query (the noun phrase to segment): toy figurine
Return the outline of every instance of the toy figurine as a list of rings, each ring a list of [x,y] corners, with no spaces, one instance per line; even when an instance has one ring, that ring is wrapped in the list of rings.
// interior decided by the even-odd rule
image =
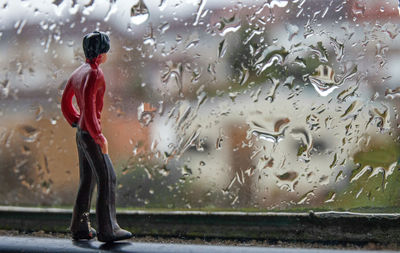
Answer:
[[[89,215],[91,199],[92,194],[95,183],[93,173],[97,180],[98,193],[97,197],[96,212],[98,231],[97,237],[99,241],[108,242],[127,239],[132,237],[131,233],[120,228],[116,220],[115,197],[115,192],[116,178],[112,163],[108,154],[108,143],[101,131],[100,118],[103,105],[103,98],[106,86],[103,73],[98,64],[104,63],[107,58],[107,53],[110,47],[110,41],[108,35],[102,32],[95,31],[86,35],[83,39],[83,46],[86,62],[74,71],[68,81],[62,97],[61,108],[65,118],[72,127],[77,127],[76,139],[78,150],[80,174],[80,184],[74,208],[70,229],[72,233],[72,238],[76,240],[86,239],[90,240],[96,236],[96,230],[90,226]],[[79,113],[72,103],[73,96],[75,96],[77,104],[79,108]]]

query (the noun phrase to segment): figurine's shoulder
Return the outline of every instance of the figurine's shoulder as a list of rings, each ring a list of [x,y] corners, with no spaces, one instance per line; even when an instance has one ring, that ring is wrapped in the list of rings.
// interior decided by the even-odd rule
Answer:
[[[74,71],[71,75],[70,79],[73,80],[74,80],[79,83],[84,80],[87,80],[88,76],[90,80],[97,82],[97,81],[94,80],[102,80],[104,79],[104,75],[102,70],[99,68],[93,68],[88,64],[83,64]]]
[[[92,69],[89,64],[83,64],[76,69],[75,69],[71,75],[71,77],[83,78],[88,75],[95,74],[97,74],[97,70],[96,69]]]

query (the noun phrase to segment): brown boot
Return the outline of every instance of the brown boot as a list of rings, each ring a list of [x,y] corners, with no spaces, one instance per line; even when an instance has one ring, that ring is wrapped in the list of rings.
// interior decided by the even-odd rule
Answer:
[[[132,238],[133,237],[132,233],[126,230],[119,228],[119,229],[115,231],[111,234],[104,235],[100,233],[97,236],[98,240],[102,242],[107,242],[118,241]]]
[[[70,228],[70,230],[72,234],[72,238],[75,240],[90,240],[96,237],[96,230],[91,227],[89,219],[89,213],[87,212],[83,214],[79,217],[74,215],[73,219],[72,220],[72,224]]]

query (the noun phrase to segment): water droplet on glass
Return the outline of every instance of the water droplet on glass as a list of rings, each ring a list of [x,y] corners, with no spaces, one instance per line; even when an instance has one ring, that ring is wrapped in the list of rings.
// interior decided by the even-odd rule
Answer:
[[[24,145],[23,146],[21,149],[21,153],[26,156],[27,156],[31,154],[31,150],[28,146]]]
[[[225,43],[225,39],[223,40],[219,43],[218,50],[218,57],[221,58],[225,55],[227,47]]]
[[[33,109],[35,110],[35,117],[36,115],[35,119],[36,121],[40,121],[42,119],[44,110],[43,111],[43,107],[41,105],[37,105],[39,106],[35,106]]]
[[[104,21],[107,22],[108,22],[111,16],[111,15],[115,14],[118,10],[118,8],[116,4],[114,3],[116,2],[110,2],[110,5],[106,15],[104,18]]]
[[[164,165],[157,171],[163,176],[166,177],[170,174],[170,170]]]
[[[312,151],[313,145],[313,139],[310,133],[310,132],[305,129],[299,128],[292,129],[290,133],[292,137],[300,141],[300,145],[298,146],[297,157],[301,160],[307,163],[310,161],[311,149]]]
[[[286,172],[282,174],[278,175],[275,176],[279,178],[279,180],[286,181],[293,181],[298,177],[298,173],[293,171],[289,171],[291,172]]]
[[[296,203],[300,205],[304,204],[307,204],[311,197],[315,196],[314,192],[312,191],[314,190],[312,190],[308,192],[301,197],[300,196],[300,200]]]
[[[24,141],[30,143],[34,142],[37,140],[40,133],[40,132],[37,128],[27,125],[23,125],[20,129],[21,135]]]
[[[338,181],[344,180],[345,177],[343,173],[343,170],[340,170],[335,179],[335,182],[340,182]]]
[[[8,79],[3,80],[5,81],[0,82],[1,86],[0,84],[0,99],[5,99],[9,96],[10,90],[10,83]]]
[[[159,25],[161,26],[158,27],[158,31],[159,30],[161,34],[163,34],[170,28],[170,24],[167,22],[165,22]]]
[[[231,102],[235,102],[235,100],[239,94],[239,92],[230,92],[229,94],[229,98],[233,101]]]
[[[179,94],[182,98],[184,96],[183,93],[182,79],[183,67],[181,63],[175,63],[171,61],[168,61],[166,65],[166,68],[161,77],[162,80],[164,84],[166,84],[170,83],[171,79],[175,80],[176,85],[178,88]]]
[[[197,104],[196,111],[198,111],[201,105],[205,103],[207,99],[207,93],[203,91],[197,96],[198,103]]]
[[[144,3],[143,0],[139,0],[138,3],[131,7],[131,22],[136,25],[139,25],[145,22],[149,17],[149,12],[147,7]]]
[[[160,0],[160,2],[158,6],[160,10],[161,11],[162,11],[166,8],[167,4],[166,5],[167,0]]]
[[[325,203],[330,203],[334,202],[336,197],[336,193],[334,191],[332,194],[331,192],[328,196],[328,198],[325,202],[324,200]]]
[[[289,35],[288,40],[291,41],[297,34],[298,36],[299,31],[299,27],[297,25],[293,25],[289,23],[287,24],[286,25],[286,30],[288,31]]]
[[[330,40],[331,45],[332,45],[336,55],[336,60],[339,62],[341,62],[343,58],[344,54],[344,43],[339,41],[337,38],[335,38],[331,37]]]
[[[266,96],[265,100],[272,102],[274,102],[277,90],[281,83],[280,82],[278,79],[272,78],[273,86],[270,91],[268,95]]]
[[[189,42],[185,48],[188,49],[192,48],[197,46],[200,41],[200,39],[197,39],[197,38]]]
[[[146,126],[147,126],[153,121],[154,115],[157,109],[153,107],[148,103],[144,103],[144,102],[137,108],[138,118],[139,122],[140,122]]]
[[[270,2],[269,0],[267,4],[266,2],[266,6],[270,8],[279,7],[279,8],[283,8],[287,6],[289,2],[290,1],[284,0],[270,0]]]
[[[275,132],[279,132],[282,128],[284,126],[290,122],[289,118],[282,118],[284,119],[280,119],[275,122],[274,129]]]
[[[358,180],[363,176],[366,175],[370,176],[373,171],[373,168],[370,166],[368,165],[364,167],[357,173],[355,175],[354,173],[357,171],[353,171],[353,173],[354,175],[350,178],[350,183],[352,183]]]
[[[357,1],[353,1],[353,5],[351,9],[352,9],[353,14],[357,16],[363,16],[365,15],[366,7],[365,2],[362,0],[355,0]]]
[[[394,99],[400,97],[400,87],[398,87],[394,89],[386,89],[385,92],[385,97],[390,99]]]
[[[196,146],[196,144],[195,144],[200,134],[201,130],[200,126],[199,128],[195,129],[192,133],[187,139],[182,142],[183,144],[180,149],[179,154],[178,152],[178,157],[179,157],[184,153],[185,153],[188,148],[194,146]]]
[[[193,26],[197,26],[199,23],[200,19],[203,14],[202,15],[205,6],[207,2],[207,0],[200,0],[198,5],[198,9],[197,9],[195,21],[194,20]]]
[[[255,67],[257,70],[257,75],[259,75],[263,72],[268,68],[272,66],[278,65],[282,65],[288,53],[282,46],[282,48],[278,48],[275,46],[270,46],[264,50],[261,55],[256,61],[255,63]]]
[[[395,39],[399,33],[400,31],[397,25],[390,23],[386,23],[384,26],[384,28],[386,32],[389,36],[391,39]]]
[[[358,104],[358,101],[355,101],[349,105],[341,116],[342,118],[347,116],[354,111]]]
[[[333,92],[334,90],[338,88],[340,84],[335,81],[335,73],[333,69],[330,66],[326,65],[319,65],[317,69],[315,71],[316,74],[308,77],[309,80],[319,95],[324,96],[326,96]]]
[[[239,83],[240,86],[244,86],[249,78],[250,76],[250,74],[249,69],[244,66],[242,62],[241,67],[242,65],[242,69],[240,70]]]
[[[192,175],[193,174],[192,169],[191,169],[187,166],[185,165],[182,169],[182,175]]]
[[[251,121],[250,129],[248,130],[248,134],[251,134],[259,138],[259,139],[274,143],[275,144],[281,141],[285,138],[286,131],[288,128],[288,126],[283,127],[280,132],[272,132],[268,131],[265,127],[260,124],[253,121],[252,123]],[[250,138],[250,136],[247,137]]]
[[[53,117],[51,118],[50,119],[50,124],[52,125],[56,125],[57,123],[58,117]]]
[[[223,138],[222,137],[218,137],[216,143],[216,149],[219,150],[222,148]]]

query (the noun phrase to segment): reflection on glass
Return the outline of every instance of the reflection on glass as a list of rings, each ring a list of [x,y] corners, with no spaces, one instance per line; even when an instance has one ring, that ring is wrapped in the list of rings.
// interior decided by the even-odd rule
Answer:
[[[71,206],[73,202],[78,181],[77,151],[72,137],[74,130],[61,117],[60,100],[68,75],[84,60],[80,42],[83,35],[97,29],[108,32],[112,41],[108,64],[102,66],[108,86],[102,120],[103,131],[109,140],[110,150],[118,175],[118,206],[133,208],[166,208],[220,210],[277,210],[310,209],[345,210],[351,209],[389,211],[398,207],[399,194],[397,161],[400,154],[398,125],[400,48],[398,2],[354,0],[340,1],[307,0],[235,1],[230,0],[212,1],[114,1],[18,1],[3,1],[0,6],[0,49],[2,53],[0,67],[0,205],[15,205]]]

